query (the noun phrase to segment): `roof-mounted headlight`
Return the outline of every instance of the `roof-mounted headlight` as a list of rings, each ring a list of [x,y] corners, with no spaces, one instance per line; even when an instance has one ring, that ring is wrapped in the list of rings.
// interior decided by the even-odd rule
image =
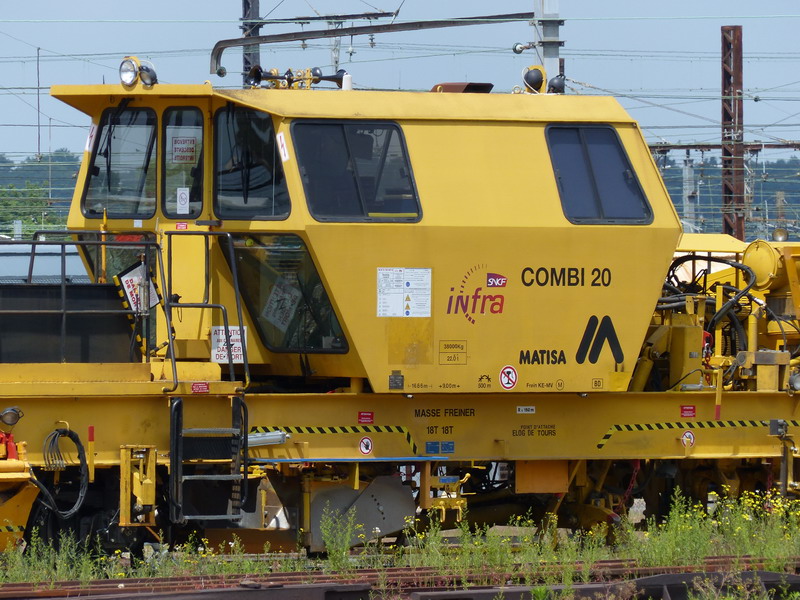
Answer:
[[[139,76],[139,69],[140,65],[139,61],[136,57],[130,56],[124,58],[119,68],[119,74],[122,85],[126,87],[132,87],[136,82]]]
[[[143,85],[147,87],[151,87],[158,82],[156,73],[152,63],[145,61],[141,61],[139,69],[139,75]]]
[[[133,87],[139,79],[145,87],[151,87],[158,82],[156,73],[152,63],[145,61],[140,61],[136,56],[129,56],[124,58],[119,68],[120,82],[127,88]]]

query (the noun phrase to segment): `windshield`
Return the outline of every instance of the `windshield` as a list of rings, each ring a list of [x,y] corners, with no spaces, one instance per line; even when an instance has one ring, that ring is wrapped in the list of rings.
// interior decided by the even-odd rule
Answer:
[[[155,209],[156,181],[154,148],[156,139],[156,115],[151,109],[128,109],[120,107],[104,111],[98,128],[97,141],[90,167],[82,209],[87,216],[101,218],[106,210],[109,217],[145,218],[153,216]]]
[[[289,215],[290,209],[289,197],[281,160],[279,156],[271,116],[266,113],[232,105],[218,111],[215,118],[214,140],[214,159],[215,177],[214,198],[216,215],[221,218],[236,219],[284,219]]]

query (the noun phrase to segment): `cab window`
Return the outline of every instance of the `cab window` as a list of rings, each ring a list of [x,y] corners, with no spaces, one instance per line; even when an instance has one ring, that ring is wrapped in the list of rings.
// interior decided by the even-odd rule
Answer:
[[[129,108],[117,107],[105,110],[101,117],[96,136],[96,141],[82,203],[84,215],[91,218],[102,218],[105,211],[110,218],[149,218],[155,214],[156,180],[155,154],[156,136],[156,115],[152,110],[144,108]]]
[[[270,350],[276,352],[329,353],[347,353],[348,346],[338,319],[318,272],[302,239],[294,234],[261,234],[255,235],[231,234],[239,286],[243,299],[261,339]],[[229,257],[230,248],[228,237],[220,237],[224,256]]]
[[[203,116],[200,110],[196,108],[181,107],[168,109],[164,112],[162,141],[163,147],[163,194],[162,198],[164,215],[171,218],[197,218],[202,211],[203,175],[202,161],[203,151]]]
[[[290,213],[290,202],[282,164],[278,151],[271,116],[266,113],[230,104],[216,113],[214,124],[214,210],[217,217],[232,219],[285,219]]]
[[[298,121],[292,125],[292,134],[309,209],[314,218],[321,221],[365,221],[370,220],[419,221],[420,210],[405,144],[398,126],[391,123],[346,123]]]
[[[574,125],[551,125],[546,129],[547,140],[564,213],[568,220],[574,223],[608,223],[647,224],[652,222],[652,212],[615,130],[608,126]]]

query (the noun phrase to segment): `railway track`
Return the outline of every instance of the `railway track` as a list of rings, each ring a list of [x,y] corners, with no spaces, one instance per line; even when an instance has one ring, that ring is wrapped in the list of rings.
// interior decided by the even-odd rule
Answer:
[[[769,593],[775,598],[800,593],[800,557],[787,561],[784,573],[765,571],[767,561],[761,558],[720,556],[706,559],[702,564],[664,567],[640,567],[632,560],[606,560],[587,565],[580,563],[570,564],[518,565],[512,570],[494,570],[487,568],[462,573],[446,572],[433,568],[408,568],[362,569],[340,572],[296,572],[288,573],[186,576],[180,577],[0,584],[0,599],[21,598],[77,598],[152,599],[178,597],[187,600],[231,600],[234,595],[269,600],[372,600],[383,598],[421,600],[492,600],[497,598],[536,599],[568,590],[575,598],[615,597],[621,600],[628,597],[667,598],[674,600],[685,598],[694,585],[721,590],[746,590]],[[573,572],[571,585],[555,584],[567,569]]]

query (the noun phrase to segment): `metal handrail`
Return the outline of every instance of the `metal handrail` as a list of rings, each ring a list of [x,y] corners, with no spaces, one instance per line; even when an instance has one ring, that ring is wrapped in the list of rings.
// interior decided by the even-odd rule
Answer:
[[[230,380],[235,381],[233,356],[230,339],[230,328],[227,307],[221,304],[209,303],[210,269],[210,243],[211,237],[224,237],[228,239],[227,249],[234,290],[236,313],[242,337],[242,364],[244,372],[244,384],[242,392],[248,388],[251,381],[246,339],[243,329],[244,325],[241,295],[235,258],[233,252],[233,242],[231,234],[227,232],[209,231],[167,231],[167,264],[168,272],[165,303],[166,314],[170,313],[172,308],[218,309],[222,314]],[[204,266],[205,264],[203,302],[197,303],[184,303],[173,301],[172,286],[172,261],[173,236],[200,236],[204,238]]]
[[[106,235],[139,235],[144,237],[147,233],[142,231],[48,230],[34,232],[32,240],[13,240],[3,241],[0,246],[31,246],[30,258],[26,283],[33,284],[33,275],[37,248],[41,246],[56,246],[60,248],[61,266],[60,280],[61,294],[61,310],[52,309],[34,310],[0,309],[0,314],[61,314],[61,357],[64,362],[66,358],[66,325],[67,315],[80,314],[124,314],[136,317],[137,313],[133,307],[116,310],[88,309],[67,309],[66,302],[67,277],[66,272],[66,246],[73,246],[77,248],[96,246],[142,248],[144,256],[143,264],[147,273],[151,272],[148,248],[154,250],[160,279],[161,289],[167,289],[161,247],[157,241],[144,239],[136,241],[117,241],[97,239],[75,239],[80,234],[97,236]],[[171,391],[177,390],[178,381],[177,366],[174,359],[174,339],[170,313],[166,308],[165,303],[160,303],[164,312],[167,331],[167,356],[171,358],[173,386]],[[39,240],[39,236],[45,234],[52,236],[63,236],[70,239],[58,240]],[[149,339],[145,337],[145,348],[144,355],[145,361],[150,362],[150,349]],[[150,310],[148,305],[144,311],[140,310],[139,314]]]

